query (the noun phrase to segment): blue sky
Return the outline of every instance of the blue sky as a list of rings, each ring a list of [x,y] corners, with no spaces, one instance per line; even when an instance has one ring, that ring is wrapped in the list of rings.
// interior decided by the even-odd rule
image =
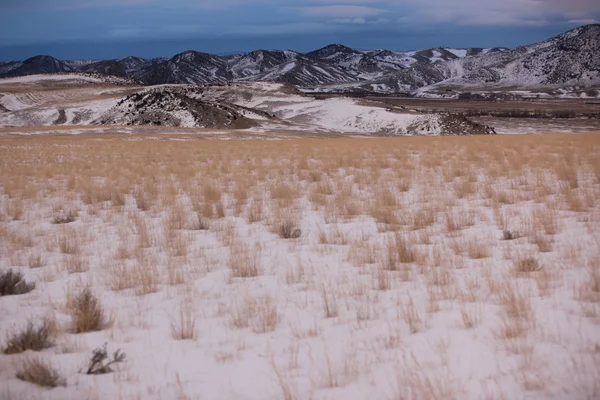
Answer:
[[[467,47],[517,46],[538,41],[583,24],[596,23],[600,18],[600,0],[590,0],[210,0],[0,0],[0,60],[22,59],[39,54],[49,54],[62,59],[89,58],[115,58],[131,55],[146,57],[170,56],[187,49],[224,54],[262,48],[307,51],[332,43],[341,43],[361,49],[386,48],[394,50],[410,50],[440,46]]]

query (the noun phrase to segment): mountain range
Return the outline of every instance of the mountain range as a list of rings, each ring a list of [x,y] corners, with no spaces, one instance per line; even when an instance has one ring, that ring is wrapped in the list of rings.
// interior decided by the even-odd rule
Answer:
[[[244,80],[286,82],[308,91],[333,92],[351,91],[385,93],[437,93],[489,89],[523,89],[591,88],[600,85],[600,24],[579,27],[539,43],[511,49],[505,48],[438,48],[408,52],[384,50],[359,51],[339,44],[333,44],[305,54],[287,50],[258,50],[242,54],[222,56],[189,50],[169,58],[146,59],[137,57],[129,57],[113,60],[58,60],[50,56],[41,55],[22,61],[0,63],[0,78],[37,74],[62,73],[90,73],[108,75],[129,79],[146,85],[167,84],[205,84]]]

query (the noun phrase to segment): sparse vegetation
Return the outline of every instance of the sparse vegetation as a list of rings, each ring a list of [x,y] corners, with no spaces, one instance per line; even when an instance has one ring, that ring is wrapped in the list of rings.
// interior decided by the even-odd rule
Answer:
[[[67,224],[76,221],[77,217],[77,213],[73,211],[69,211],[65,214],[66,213],[60,213],[55,216],[52,222],[54,224]]]
[[[99,300],[92,292],[91,287],[86,287],[75,296],[67,306],[72,319],[72,324],[74,333],[83,333],[103,330],[107,325],[108,321],[103,307]]]
[[[537,259],[531,256],[523,257],[518,258],[515,262],[515,268],[518,273],[528,273],[535,272],[541,269]]]
[[[280,227],[279,232],[280,237],[284,239],[295,239],[300,237],[301,235],[301,230],[294,225],[293,223],[288,221],[288,222],[283,223]]]
[[[57,325],[49,319],[43,319],[41,323],[36,325],[33,321],[28,322],[26,328],[22,331],[13,333],[8,337],[6,346],[3,351],[6,354],[15,354],[24,352],[28,350],[39,351],[51,347],[53,344],[52,339]]]
[[[0,153],[3,175],[0,197],[0,249],[3,272],[12,269],[10,281],[25,282],[24,275],[44,284],[29,295],[0,299],[2,351],[21,354],[3,357],[19,362],[35,350],[59,357],[60,367],[98,340],[119,343],[117,355],[103,346],[85,359],[81,374],[114,372],[124,356],[140,361],[151,344],[152,359],[174,372],[149,383],[139,362],[125,364],[113,382],[122,395],[196,397],[229,382],[228,374],[212,374],[210,380],[198,380],[175,365],[195,365],[201,360],[203,370],[232,371],[251,378],[262,391],[291,398],[340,397],[367,383],[373,398],[413,396],[424,398],[519,398],[526,391],[533,397],[558,392],[570,398],[588,398],[596,386],[594,329],[600,315],[599,212],[600,143],[595,135],[525,135],[458,138],[390,138],[265,141],[211,141],[183,133],[177,136],[29,137],[23,147],[23,138],[3,137]],[[57,225],[36,221],[68,209],[79,210],[76,223]],[[27,319],[53,311],[64,333],[53,335],[40,319]],[[58,392],[73,397],[86,397],[88,386],[74,384]],[[467,344],[477,350],[467,365],[455,357]],[[488,388],[472,388],[470,381],[484,370]],[[13,375],[7,384],[28,394],[39,388],[18,383]],[[273,359],[275,377],[252,367]],[[401,359],[397,377],[390,363]],[[297,241],[292,234],[302,227]]]
[[[0,296],[17,295],[24,294],[32,291],[35,287],[35,283],[26,281],[23,275],[20,271],[16,272],[10,269],[0,274]]]
[[[48,362],[40,358],[29,358],[24,361],[20,370],[16,375],[18,379],[44,387],[53,388],[60,386],[66,386],[66,380],[61,375],[56,368],[55,368]]]
[[[127,356],[120,349],[115,351],[110,358],[107,349],[107,342],[102,347],[93,350],[92,358],[90,360],[86,374],[91,375],[105,374],[113,372],[111,367],[115,364],[124,362]]]

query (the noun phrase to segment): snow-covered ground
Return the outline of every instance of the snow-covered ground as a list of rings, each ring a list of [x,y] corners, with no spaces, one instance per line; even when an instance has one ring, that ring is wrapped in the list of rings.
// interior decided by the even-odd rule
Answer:
[[[318,100],[295,91],[293,87],[277,83],[257,82],[248,82],[206,88],[196,93],[197,86],[189,86],[193,93],[188,95],[206,101],[212,101],[216,104],[225,101],[248,108],[242,111],[244,116],[260,123],[259,131],[278,130],[361,133],[414,134],[426,134],[433,135],[445,133],[438,115],[402,113],[373,104],[368,104],[359,99],[343,98]],[[139,112],[136,104],[132,102],[120,102],[132,88],[112,89],[97,87],[35,91],[1,92],[2,87],[0,83],[0,103],[8,112],[0,113],[0,127],[17,127],[63,125],[87,125],[106,119],[123,122],[131,119],[132,111]],[[170,118],[178,120],[181,127],[201,128],[189,110],[178,109],[170,114]],[[186,85],[161,85],[148,88],[138,88],[141,94],[154,92],[185,89]],[[264,111],[279,118],[274,122],[266,121]],[[61,79],[69,75],[55,75]],[[249,109],[256,109],[263,113],[253,112]],[[35,79],[30,77],[18,79]]]
[[[600,392],[600,139],[590,135],[485,136],[464,138],[339,139],[268,142],[260,141],[211,142],[192,138],[148,136],[0,138],[0,274],[12,268],[37,286],[27,294],[0,297],[0,350],[31,321],[37,327],[45,316],[56,325],[49,349],[0,356],[0,397],[8,399],[316,399],[594,399]],[[73,333],[73,298],[88,286],[106,311],[106,323],[99,332]],[[47,390],[15,377],[33,356],[46,361],[65,379],[65,386]],[[84,375],[93,351],[105,343],[110,353],[120,348],[127,357],[108,374]],[[74,222],[57,224],[66,215],[74,216]],[[284,238],[298,229],[299,238]]]

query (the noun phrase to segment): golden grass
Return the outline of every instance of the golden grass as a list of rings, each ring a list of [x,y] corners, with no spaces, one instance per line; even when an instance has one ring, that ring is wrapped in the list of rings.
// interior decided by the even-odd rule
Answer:
[[[66,386],[66,380],[61,376],[60,372],[47,361],[40,358],[27,358],[23,363],[17,375],[18,378],[24,381],[48,388],[54,388],[60,386]]]
[[[213,283],[228,282],[221,293],[213,293],[206,285],[200,301],[196,292],[171,313],[172,339],[198,339],[199,327],[211,326],[201,311],[218,308],[219,322],[257,335],[253,339],[276,337],[289,326],[294,341],[326,335],[350,321],[352,333],[397,317],[388,333],[373,329],[382,339],[371,343],[377,357],[395,356],[408,332],[418,341],[420,335],[434,335],[440,314],[451,313],[464,334],[477,336],[491,325],[498,343],[517,342],[538,334],[535,307],[571,287],[573,300],[581,302],[584,316],[599,317],[600,273],[597,242],[600,189],[600,135],[579,135],[295,140],[277,141],[205,141],[191,135],[153,137],[139,136],[134,142],[122,136],[40,137],[0,137],[0,257],[36,276],[71,275],[67,279],[93,281],[98,277],[120,299],[132,294],[139,307],[133,324],[147,330],[150,299],[166,298],[195,286],[198,280],[208,274]],[[105,328],[109,321],[98,298],[78,299],[71,293],[67,309],[77,333]],[[322,372],[318,385],[339,388],[359,377],[356,356],[340,359],[315,357],[315,369]],[[430,375],[417,371],[409,379],[431,398],[460,398],[434,367]],[[305,397],[293,392],[300,375],[278,366],[273,368],[283,398]],[[240,350],[220,348],[210,352],[219,362],[236,363]],[[67,210],[78,210],[75,222],[51,224],[52,218]],[[305,323],[291,319],[294,308],[314,314],[314,320]],[[299,370],[308,356],[291,349],[290,364]],[[206,308],[196,310],[188,305],[206,301]],[[582,231],[583,241],[567,236]],[[39,228],[38,214],[44,217],[44,227]]]

